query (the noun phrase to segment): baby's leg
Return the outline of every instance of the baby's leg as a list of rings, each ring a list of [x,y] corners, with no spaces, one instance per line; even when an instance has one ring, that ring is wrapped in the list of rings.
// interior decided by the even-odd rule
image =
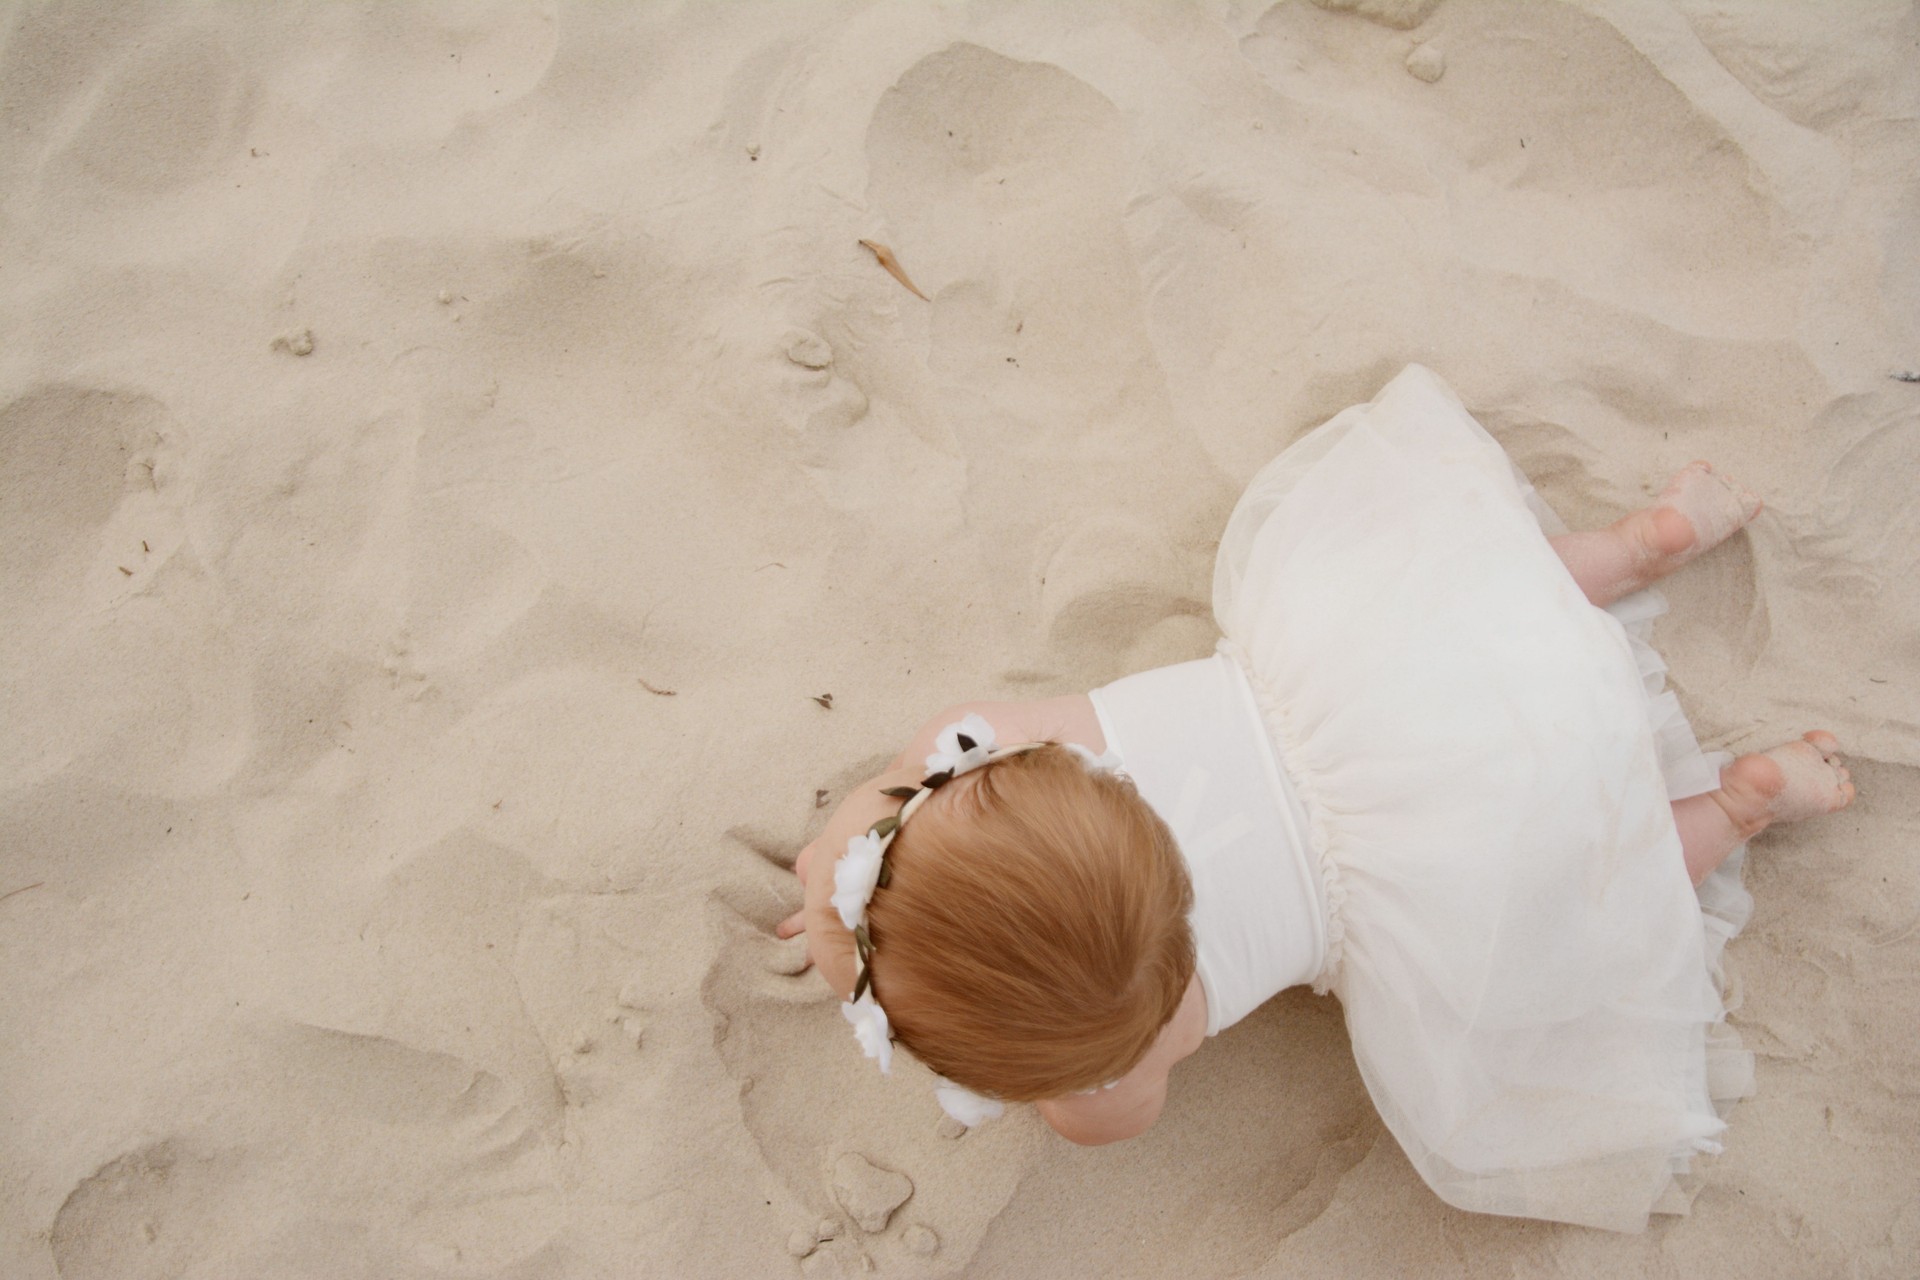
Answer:
[[[1758,513],[1762,504],[1754,494],[1715,473],[1707,462],[1695,462],[1675,475],[1652,506],[1627,515],[1605,530],[1560,535],[1550,541],[1589,600],[1601,608],[1660,579],[1730,536]]]
[[[1848,770],[1840,763],[1837,740],[1829,733],[1816,731],[1763,753],[1742,755],[1721,772],[1721,789],[1672,804],[1687,867],[1694,884],[1699,885],[1737,846],[1775,822],[1788,822],[1844,808],[1856,795]]]

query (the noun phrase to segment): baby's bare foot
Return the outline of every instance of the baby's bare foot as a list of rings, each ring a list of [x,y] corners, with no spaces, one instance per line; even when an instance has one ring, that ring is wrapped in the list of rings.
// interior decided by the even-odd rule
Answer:
[[[1648,543],[1653,550],[1669,559],[1668,572],[1716,546],[1754,518],[1762,508],[1762,502],[1754,493],[1715,472],[1707,461],[1696,461],[1672,476],[1649,513]]]
[[[1837,738],[1823,731],[1812,731],[1799,740],[1759,753],[1742,755],[1722,771],[1720,789],[1712,793],[1744,841],[1774,822],[1791,822],[1843,808],[1856,797],[1847,768],[1840,761]]]

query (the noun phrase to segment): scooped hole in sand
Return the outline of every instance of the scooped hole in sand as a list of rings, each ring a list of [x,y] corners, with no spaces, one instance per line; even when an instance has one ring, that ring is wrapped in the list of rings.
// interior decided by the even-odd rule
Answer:
[[[905,1175],[876,1166],[859,1153],[849,1152],[841,1155],[833,1166],[832,1182],[834,1197],[863,1232],[874,1233],[884,1230],[893,1212],[913,1194],[913,1182]]]

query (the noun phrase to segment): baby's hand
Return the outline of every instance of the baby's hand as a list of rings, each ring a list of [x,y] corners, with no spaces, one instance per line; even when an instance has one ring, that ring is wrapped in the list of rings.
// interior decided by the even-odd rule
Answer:
[[[776,927],[776,936],[783,940],[788,940],[805,933],[804,907],[779,923]],[[789,970],[782,967],[782,972],[803,973],[813,966],[812,948],[809,944],[803,948],[798,966]]]
[[[805,931],[805,911],[804,907],[776,925],[776,936],[784,940],[797,936]],[[804,894],[808,871],[818,841],[806,845],[797,857],[793,870],[802,883]],[[802,970],[811,965],[810,954]]]
[[[905,769],[887,772],[852,790],[830,817],[824,829],[798,856],[793,868],[803,884],[803,901],[811,903],[776,925],[776,936],[786,940],[807,932],[807,910],[820,911],[824,929],[809,936],[809,959],[814,962],[844,999],[854,980],[854,943],[852,934],[843,930],[829,904],[834,887],[834,866],[850,839],[861,834],[882,818],[897,815],[902,805],[898,797],[887,796],[886,789],[918,784],[920,772]]]

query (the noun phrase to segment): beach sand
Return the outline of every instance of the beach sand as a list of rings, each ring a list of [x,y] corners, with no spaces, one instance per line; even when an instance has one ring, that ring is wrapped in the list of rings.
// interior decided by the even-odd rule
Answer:
[[[467,1277],[1556,1275],[1911,1276],[1920,1266],[1920,384],[1920,241],[1920,20],[1911,4],[1420,1],[1075,4],[11,5],[0,17],[0,1067],[0,1272],[10,1277]],[[1660,640],[1706,744],[1747,750],[1826,726],[1847,742],[1862,797],[1847,813],[1764,836],[1748,859],[1757,912],[1727,966],[1759,1078],[1684,1215],[1632,1237],[1454,1212],[1427,1193],[1372,1112],[1333,1002],[1290,992],[1179,1068],[1162,1123],[1130,1144],[1074,1149],[1026,1109],[952,1139],[916,1063],[883,1078],[859,1055],[826,987],[771,930],[799,899],[789,863],[835,803],[936,710],[962,698],[1054,695],[1209,651],[1212,547],[1240,485],[1280,447],[1415,360],[1439,371],[1576,527],[1609,521],[1703,456],[1767,497],[1753,527],[1672,581]],[[927,302],[884,272],[862,239],[888,246]]]

